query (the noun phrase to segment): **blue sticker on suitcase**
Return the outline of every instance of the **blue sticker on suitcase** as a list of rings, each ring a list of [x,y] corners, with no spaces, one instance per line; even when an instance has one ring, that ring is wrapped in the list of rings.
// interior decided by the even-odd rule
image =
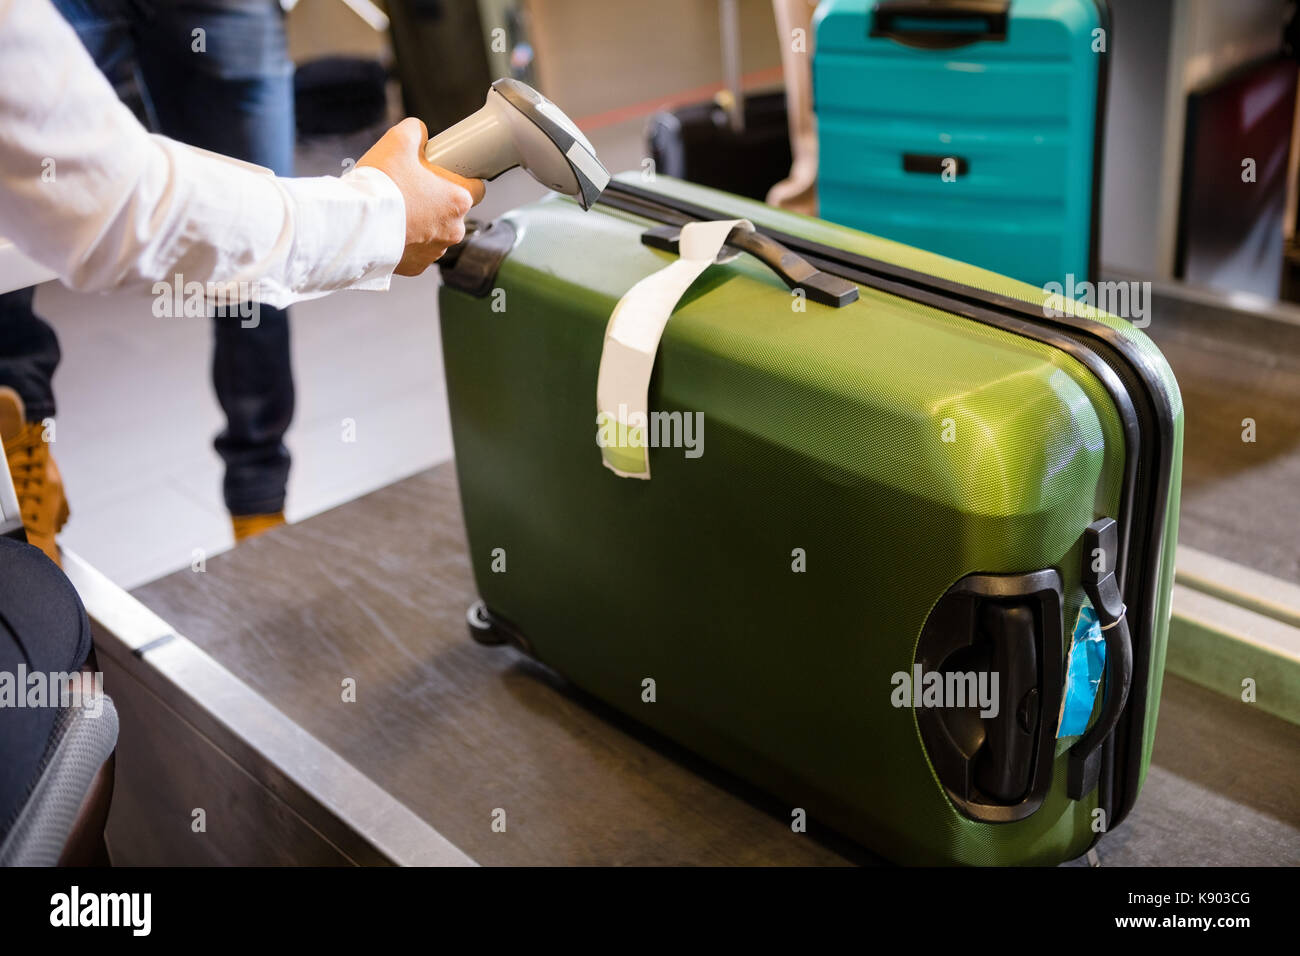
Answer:
[[[1067,671],[1057,737],[1061,738],[1081,735],[1086,731],[1095,703],[1098,690],[1105,668],[1106,646],[1095,610],[1086,598],[1077,617],[1068,654]]]

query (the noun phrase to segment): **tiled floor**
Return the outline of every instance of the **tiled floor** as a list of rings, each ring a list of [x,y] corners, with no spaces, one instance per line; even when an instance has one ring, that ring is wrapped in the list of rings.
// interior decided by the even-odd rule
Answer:
[[[54,450],[67,486],[73,515],[60,539],[123,587],[132,588],[234,544],[220,493],[222,467],[210,443],[223,422],[209,382],[210,326],[206,319],[155,319],[147,292],[84,296],[49,282],[38,290],[37,309],[57,329],[65,356],[55,379],[59,409]],[[437,321],[437,274],[433,270],[416,279],[396,278],[389,293],[341,293],[295,306],[292,313],[298,405],[287,442],[294,457],[287,510],[290,521],[311,515],[452,457]],[[639,167],[641,119],[594,133],[593,144],[611,170]],[[517,169],[492,184],[476,216],[489,218],[542,195],[542,188]],[[333,172],[365,146],[344,139],[314,146],[299,156],[299,174]],[[343,441],[343,419],[355,420],[355,442]]]

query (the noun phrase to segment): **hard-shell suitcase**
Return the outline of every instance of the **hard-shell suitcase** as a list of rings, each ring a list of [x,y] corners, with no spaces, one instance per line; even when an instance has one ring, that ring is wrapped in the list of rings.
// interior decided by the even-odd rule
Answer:
[[[814,89],[820,149],[820,216],[988,268],[1036,284],[1094,281],[1110,22],[1105,0],[823,0],[815,20]]]
[[[458,474],[479,603],[468,616],[483,643],[514,643],[601,699],[804,811],[811,827],[828,826],[901,863],[1052,863],[1080,856],[1133,807],[1151,753],[1170,610],[1182,436],[1181,396],[1155,345],[1127,322],[1003,277],[889,241],[664,177],[649,187],[619,176],[590,213],[555,195],[475,230],[442,267],[441,330]],[[696,448],[652,447],[650,480],[620,477],[604,465],[594,405],[604,337],[616,304],[637,283],[676,261],[684,224],[744,217],[759,229],[727,238],[736,259],[707,267],[675,309],[658,345],[648,407],[670,416],[703,415]],[[1084,735],[1056,739],[1071,640],[1087,597],[1098,619],[1091,638],[1106,645],[1105,680]],[[941,698],[931,707],[918,690],[928,676],[1003,675],[987,713]],[[919,675],[916,695],[899,695],[900,682]]]
[[[727,109],[714,101],[692,104],[675,110],[656,113],[647,120],[646,141],[657,173],[763,200],[770,188],[789,174],[792,159],[785,92],[779,91],[749,96],[744,99],[744,127],[738,131],[729,126]]]

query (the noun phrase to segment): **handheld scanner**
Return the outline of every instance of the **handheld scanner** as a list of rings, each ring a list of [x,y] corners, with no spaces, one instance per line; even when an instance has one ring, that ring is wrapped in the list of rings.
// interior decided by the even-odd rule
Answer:
[[[596,156],[592,145],[565,114],[532,87],[511,78],[502,78],[491,84],[484,107],[429,140],[424,155],[432,163],[464,177],[490,180],[519,165],[544,186],[577,199],[585,211],[593,205],[610,181],[610,174]]]

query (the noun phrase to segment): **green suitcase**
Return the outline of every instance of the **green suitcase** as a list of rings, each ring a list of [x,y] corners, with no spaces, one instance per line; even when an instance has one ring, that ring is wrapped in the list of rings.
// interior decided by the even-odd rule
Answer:
[[[479,602],[469,613],[471,630],[482,643],[514,643],[592,694],[790,804],[791,819],[834,828],[897,863],[1050,864],[1078,857],[1130,812],[1148,767],[1160,694],[1173,577],[1183,428],[1180,394],[1163,356],[1131,323],[1012,280],[889,241],[686,183],[618,176],[591,212],[555,195],[475,229],[442,265],[441,332],[459,481]],[[594,403],[604,338],[616,303],[639,281],[673,263],[684,224],[746,217],[758,231],[729,233],[730,261],[707,267],[675,308],[657,348],[648,406],[666,417],[703,415],[697,448],[651,447],[651,480],[622,478],[603,465]],[[1082,710],[1088,731],[1064,737],[1062,698],[1088,648],[1106,655]]]

